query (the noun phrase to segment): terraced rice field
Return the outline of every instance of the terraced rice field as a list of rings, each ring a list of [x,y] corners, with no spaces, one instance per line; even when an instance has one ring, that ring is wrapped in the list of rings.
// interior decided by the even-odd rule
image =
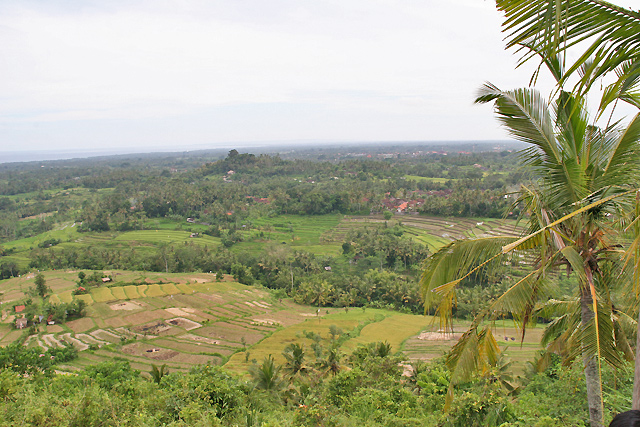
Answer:
[[[344,342],[343,350],[346,354],[359,344],[374,341],[390,341],[394,350],[402,349],[409,359],[422,359],[440,356],[455,342],[454,338],[433,332],[430,318],[374,309],[320,309],[297,305],[290,301],[275,299],[266,291],[232,282],[229,277],[218,283],[213,274],[176,274],[123,271],[104,271],[115,279],[113,283],[91,289],[89,294],[77,296],[88,303],[87,317],[60,325],[40,325],[39,332],[27,340],[26,345],[45,348],[69,343],[82,350],[80,358],[64,369],[71,370],[118,356],[128,359],[134,368],[149,372],[151,364],[166,364],[172,370],[185,370],[197,363],[226,363],[230,369],[244,373],[252,359],[260,360],[270,353],[282,362],[281,352],[288,343],[299,340],[309,347],[311,343],[304,332],[315,332],[326,339],[332,324],[346,332],[359,328],[359,334]],[[369,225],[378,226],[385,222],[382,216],[345,217],[340,215],[327,215],[319,217],[284,216],[255,220],[251,233],[262,232],[268,239],[243,242],[235,246],[242,250],[260,250],[266,242],[278,241],[318,254],[339,254],[345,237],[350,229]],[[435,249],[457,238],[520,234],[514,222],[488,219],[435,218],[397,214],[389,223],[401,225],[408,236]],[[159,242],[218,245],[219,240],[211,237],[189,238],[189,232],[172,230],[163,222],[161,231],[147,230],[116,234],[81,234],[66,230],[76,240],[62,244],[82,246],[87,243],[116,247],[120,245],[152,245]],[[33,285],[35,273],[0,282],[2,319],[0,323],[0,346],[17,340],[23,332],[12,329],[12,303],[25,297],[24,291]],[[512,325],[504,324],[496,328],[502,347],[509,346],[508,353],[520,366],[538,350],[539,331],[532,330],[523,346],[513,340],[518,335]],[[72,302],[77,271],[44,272],[52,292],[51,303]],[[464,331],[464,324],[459,324],[457,332]],[[31,245],[38,239],[20,244]]]
[[[323,234],[322,239],[326,243],[341,244],[350,229],[366,226],[380,226],[386,222],[389,226],[401,225],[406,235],[410,236],[415,240],[425,245],[432,250],[436,250],[446,244],[457,239],[492,236],[518,236],[522,230],[516,226],[515,220],[454,218],[430,217],[418,215],[396,215],[389,221],[385,221],[382,215],[372,215],[368,216],[352,216],[344,217],[337,226]]]
[[[6,243],[4,248],[15,250],[14,254],[4,258],[13,261],[25,268],[29,262],[27,254],[29,250],[48,239],[59,239],[62,243],[50,249],[54,251],[70,248],[80,250],[89,246],[97,246],[108,249],[130,248],[135,247],[142,251],[156,251],[158,246],[167,244],[171,245],[192,244],[214,248],[220,245],[220,239],[202,233],[207,227],[199,224],[189,224],[163,219],[148,220],[146,226],[154,229],[123,232],[78,233],[76,223],[60,224],[58,228],[33,237]],[[276,242],[285,244],[295,249],[299,248],[317,255],[339,255],[344,237],[349,229],[367,224],[379,226],[385,222],[381,215],[358,216],[345,216],[337,214],[314,216],[283,215],[253,219],[247,231],[241,232],[246,240],[233,246],[232,250],[258,253],[263,249],[265,244]],[[453,218],[427,217],[419,215],[395,215],[392,220],[388,221],[391,225],[401,223],[406,233],[433,250],[457,238],[487,235],[512,235],[518,233],[513,220]],[[198,237],[191,237],[191,231],[182,230],[183,227],[199,233]]]
[[[322,239],[323,234],[337,226],[344,216],[337,214],[329,215],[313,216],[281,215],[273,218],[265,217],[253,220],[253,226],[258,233],[262,232],[266,241],[274,241],[287,244],[295,248],[299,248],[317,255],[338,255],[340,251],[340,244],[331,244]],[[247,241],[235,245],[233,249],[252,252],[259,251],[265,243],[258,241]]]
[[[281,352],[288,343],[298,341],[310,348],[311,340],[305,337],[305,332],[315,332],[327,340],[332,325],[348,332],[361,329],[355,336],[344,342],[342,349],[347,354],[359,344],[376,341],[388,341],[395,351],[403,350],[409,359],[423,359],[439,356],[455,342],[432,331],[432,318],[374,309],[320,309],[296,304],[288,300],[275,299],[268,292],[229,281],[216,282],[213,274],[170,275],[157,273],[145,273],[147,281],[161,280],[173,282],[161,284],[156,283],[94,289],[85,297],[89,304],[86,317],[58,325],[40,325],[38,333],[29,337],[25,345],[44,348],[70,343],[81,351],[79,359],[61,369],[72,370],[117,357],[128,359],[134,368],[148,373],[152,364],[166,364],[169,369],[183,371],[195,364],[225,364],[231,370],[244,374],[253,359],[260,360],[270,353],[282,363]],[[496,335],[505,334],[513,358],[522,365],[539,348],[536,333],[520,349],[508,340],[516,334],[512,326],[505,325]],[[23,332],[12,329],[11,303],[2,304],[3,314],[0,324],[0,346],[17,340]],[[67,278],[60,282],[58,297],[71,293],[63,287],[63,283],[74,283],[67,279],[76,272],[48,272],[44,274],[51,280],[56,273]],[[6,288],[25,286],[34,279],[17,278],[1,283]],[[115,277],[141,277],[141,272],[110,272]]]
[[[186,369],[194,363],[220,363],[242,346],[243,335],[252,335],[255,343],[276,329],[276,325],[251,326],[252,321],[242,318],[264,313],[264,307],[272,307],[276,310],[284,308],[266,300],[271,298],[268,293],[231,282],[216,282],[213,275],[194,274],[187,279],[179,277],[177,281],[187,281],[192,280],[192,284],[175,283],[131,285],[92,289],[91,294],[79,296],[85,298],[89,304],[86,317],[68,322],[63,325],[41,325],[39,333],[27,339],[27,345],[45,348],[70,343],[82,351],[80,359],[66,368],[71,369],[117,356],[129,359],[135,367],[148,371],[152,363],[165,363],[173,369]],[[10,328],[13,317],[10,313],[11,305],[7,303],[0,329],[0,345],[5,345],[17,339],[21,333]],[[226,310],[227,316],[215,315],[214,308],[243,306],[247,309],[232,316],[233,310]],[[5,287],[19,286],[20,279],[2,282]],[[70,294],[70,290],[62,289],[61,293]],[[152,291],[150,296],[144,296],[148,289]],[[45,274],[52,280],[53,272]],[[235,328],[227,326],[235,321]],[[158,277],[148,277],[152,281]]]
[[[220,239],[211,236],[200,234],[199,237],[193,238],[190,237],[191,233],[187,231],[159,230],[140,230],[122,233],[117,236],[113,240],[117,242],[144,243],[156,244],[157,243],[173,244],[184,243],[191,243],[203,246],[207,245],[213,247],[220,245]]]

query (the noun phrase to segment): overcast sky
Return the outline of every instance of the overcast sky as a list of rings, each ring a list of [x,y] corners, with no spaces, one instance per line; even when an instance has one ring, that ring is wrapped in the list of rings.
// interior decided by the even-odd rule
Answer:
[[[504,50],[500,28],[501,18],[490,0],[215,0],[147,1],[3,0],[0,9],[0,151],[135,148],[141,151],[160,147],[181,149],[239,145],[254,142],[472,140],[507,139],[506,133],[498,127],[490,106],[473,106],[474,94],[483,82],[490,81],[505,89],[526,86],[532,69],[513,70],[518,56]]]

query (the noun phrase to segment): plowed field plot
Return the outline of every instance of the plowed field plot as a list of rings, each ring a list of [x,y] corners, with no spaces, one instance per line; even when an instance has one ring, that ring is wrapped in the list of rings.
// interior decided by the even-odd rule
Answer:
[[[181,353],[200,354],[210,353],[211,354],[218,353],[218,345],[212,345],[201,342],[195,342],[191,340],[172,339],[174,340],[166,339],[156,339],[154,344],[162,347],[175,350]]]
[[[141,309],[145,306],[137,302],[133,301],[125,301],[115,304],[113,304],[109,306],[111,310],[115,310],[119,311],[121,310],[128,311],[132,311]]]
[[[71,329],[74,333],[83,332],[91,329],[95,327],[95,324],[92,318],[83,318],[67,322],[66,321],[66,326]]]
[[[220,345],[221,341],[208,338],[197,335],[191,334],[187,334],[183,335],[177,336],[177,338],[185,340],[189,340],[197,342],[200,342],[212,345]]]
[[[218,307],[213,307],[208,310],[208,312],[215,316],[219,318],[233,318],[239,316],[237,312],[224,309],[226,308]]]
[[[154,320],[161,319],[166,319],[172,317],[172,315],[164,310],[157,309],[159,310],[145,311],[139,312],[123,317],[123,319],[126,323],[134,325],[138,325],[150,322]]]
[[[263,333],[243,327],[237,325],[233,325],[225,322],[219,322],[212,326],[204,327],[198,330],[198,334],[204,336],[225,341],[240,346],[243,338],[248,345],[254,344],[262,339],[267,335]]]
[[[172,327],[161,321],[158,322],[156,322],[135,327],[133,330],[139,333],[143,334],[147,334],[158,335],[164,332],[169,331]]]
[[[218,364],[221,359],[219,356],[211,355],[205,355],[182,353],[178,351],[157,345],[152,345],[145,343],[134,343],[122,347],[122,355],[131,360],[135,360],[139,363],[157,364],[159,362],[167,362],[170,366],[176,364],[179,366],[192,366],[198,364],[204,364],[208,363]]]
[[[178,317],[176,318],[170,319],[165,322],[168,323],[168,324],[182,328],[188,331],[189,330],[196,329],[202,327],[202,325],[201,324],[185,318]]]
[[[224,298],[222,296],[215,294],[205,294],[200,292],[200,293],[195,294],[195,297],[204,299],[212,302],[213,303],[221,303],[225,302]]]
[[[179,316],[184,316],[197,317],[196,312],[196,310],[192,308],[183,307],[181,308],[177,307],[174,307],[165,309],[168,312],[174,315]]]
[[[251,321],[260,324],[267,324],[271,323],[286,327],[299,323],[307,319],[308,317],[294,311],[283,310],[281,311],[273,312],[263,315],[259,315],[251,317]]]
[[[99,329],[92,332],[91,331],[91,335],[100,340],[105,341],[112,343],[116,343],[120,341],[121,336],[112,332]]]

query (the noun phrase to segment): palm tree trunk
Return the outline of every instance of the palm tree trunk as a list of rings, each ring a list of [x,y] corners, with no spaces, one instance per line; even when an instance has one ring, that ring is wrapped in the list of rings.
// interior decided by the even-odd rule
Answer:
[[[603,427],[602,399],[601,382],[600,374],[596,357],[584,354],[583,359],[587,396],[591,427]],[[581,325],[584,330],[594,317],[594,313],[592,309],[592,298],[589,289],[581,288],[581,296],[580,300],[581,306]]]
[[[636,345],[635,369],[634,376],[634,384],[632,398],[632,410],[640,410],[640,313],[639,311],[638,324],[638,331]]]

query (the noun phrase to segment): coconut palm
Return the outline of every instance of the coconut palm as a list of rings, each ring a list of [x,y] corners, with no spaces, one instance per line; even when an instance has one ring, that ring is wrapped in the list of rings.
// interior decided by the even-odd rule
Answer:
[[[528,235],[516,241],[506,238],[491,238],[454,242],[431,257],[421,281],[426,309],[437,305],[442,328],[449,328],[457,287],[464,278],[498,261],[501,256],[517,251],[534,252],[534,270],[479,315],[451,352],[447,362],[453,371],[451,385],[466,378],[472,369],[487,370],[498,363],[499,349],[489,327],[481,327],[481,321],[507,311],[513,313],[522,328],[523,337],[537,303],[549,294],[548,273],[560,267],[576,273],[579,279],[578,294],[572,315],[555,324],[569,329],[552,340],[557,347],[562,342],[582,355],[587,383],[591,423],[595,426],[602,424],[602,402],[598,367],[601,358],[615,365],[620,361],[620,351],[628,357],[628,349],[614,331],[618,314],[609,308],[611,274],[619,274],[622,264],[617,254],[617,235],[612,218],[628,219],[631,231],[640,236],[638,200],[633,204],[633,194],[638,182],[638,116],[623,131],[615,124],[599,129],[589,122],[584,100],[594,84],[615,71],[617,79],[604,89],[595,119],[601,118],[608,107],[620,100],[640,108],[638,85],[640,78],[640,14],[599,0],[496,0],[497,8],[505,14],[503,29],[507,34],[507,47],[517,47],[523,52],[522,63],[537,56],[556,80],[556,98],[550,110],[537,92],[525,89],[505,92],[486,84],[477,102],[495,102],[498,117],[517,139],[531,144],[521,157],[539,178],[534,184],[522,187],[519,200],[530,214]],[[640,268],[640,241],[638,237],[629,248],[626,263]],[[637,361],[634,406],[640,407],[640,356]],[[566,65],[567,50],[588,46],[573,64]],[[563,90],[577,70],[581,77],[570,92]],[[640,275],[634,274],[636,296],[640,288]],[[536,79],[541,66],[531,80]]]
[[[280,375],[281,365],[277,365],[271,354],[265,357],[260,365],[254,364],[248,369],[254,383],[255,388],[259,390],[264,390],[276,395],[284,388],[285,384]]]
[[[302,374],[306,373],[307,369],[304,362],[305,356],[305,351],[303,345],[296,343],[292,343],[287,345],[282,353],[286,360],[283,369],[292,377],[298,374]]]
[[[581,73],[573,91],[583,95],[589,93],[598,81],[602,82],[615,71],[616,78],[605,87],[598,108],[598,115],[603,115],[608,107],[612,105],[612,114],[619,100],[640,108],[640,92],[637,87],[640,80],[640,40],[637,36],[640,32],[640,13],[599,0],[574,0],[570,1],[542,0],[496,0],[497,8],[505,14],[503,29],[507,34],[507,47],[518,47],[525,52],[520,61],[524,62],[537,56],[552,69],[558,81],[558,88],[564,87],[577,70]],[[632,409],[640,409],[640,352],[636,351],[634,387]],[[566,67],[567,50],[585,49],[570,67]],[[640,251],[633,249],[639,245],[636,241],[629,249],[629,259],[634,258],[635,267],[640,267]],[[640,293],[640,275],[635,274],[632,294],[637,298]],[[638,327],[636,349],[640,348],[640,320]],[[640,236],[640,230],[636,224],[632,229],[634,236]],[[636,219],[640,213],[636,210],[628,213]]]
[[[577,275],[579,284],[577,292],[580,309],[579,346],[585,369],[591,421],[594,427],[602,424],[602,394],[600,386],[599,365],[601,358],[617,367],[622,359],[613,331],[598,312],[598,303],[610,293],[612,282],[607,275],[618,274],[622,265],[615,220],[619,212],[627,210],[633,205],[640,175],[640,115],[635,117],[627,127],[621,129],[617,124],[601,129],[591,124],[583,97],[561,91],[550,108],[536,90],[526,89],[503,91],[487,83],[480,91],[477,102],[494,102],[498,118],[514,137],[530,145],[521,154],[523,163],[530,168],[536,179],[533,183],[522,186],[518,199],[528,216],[528,229],[521,239],[496,237],[457,241],[441,249],[428,260],[421,281],[425,309],[437,307],[442,329],[451,329],[451,316],[457,288],[463,280],[479,270],[501,264],[505,256],[516,252],[527,253],[525,259],[532,259],[533,271],[517,282],[478,316],[448,356],[448,364],[452,370],[452,385],[467,378],[472,369],[486,370],[497,364],[500,352],[490,328],[481,326],[484,320],[493,319],[508,312],[514,316],[524,335],[538,302],[547,300],[551,294],[549,276],[560,267]],[[604,288],[598,293],[598,283]]]
[[[330,373],[334,376],[339,373],[342,369],[341,361],[343,354],[340,350],[339,345],[333,342],[327,350],[325,357],[319,360],[318,361],[318,367],[326,374]]]
[[[566,365],[580,355],[581,347],[581,306],[578,298],[568,298],[563,300],[557,300],[553,299],[541,305],[537,311],[536,316],[549,319],[553,319],[546,327],[541,340],[543,346],[552,352],[560,356]],[[627,338],[633,333],[636,326],[634,319],[629,314],[631,306],[612,294],[607,298],[600,298],[598,302],[599,325],[611,330],[616,342],[616,349],[620,352],[613,354],[609,358],[621,357],[629,361],[634,358],[632,349]],[[607,291],[613,287],[609,284],[604,284],[599,280],[595,281],[597,295],[606,295]],[[540,361],[543,367],[548,360],[544,356]],[[605,274],[604,278],[612,278],[613,274]]]

